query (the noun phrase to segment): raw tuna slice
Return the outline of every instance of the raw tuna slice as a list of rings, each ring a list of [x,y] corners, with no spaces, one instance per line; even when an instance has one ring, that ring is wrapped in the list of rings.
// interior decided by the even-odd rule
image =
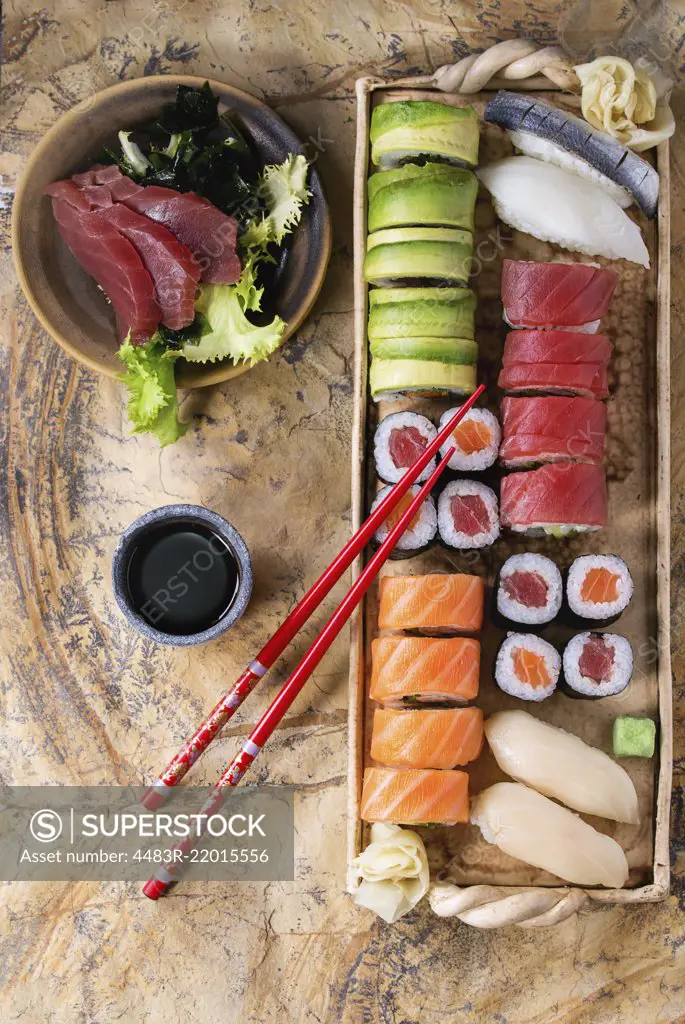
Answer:
[[[128,207],[167,227],[178,239],[191,250],[193,257],[200,267],[202,280],[218,284],[234,284],[241,274],[240,260],[236,253],[237,227],[236,221],[219,210],[211,203],[193,193],[180,193],[158,186],[147,186],[124,200]]]
[[[111,302],[116,318],[119,337],[123,341],[130,329],[132,342],[138,344],[145,343],[154,333],[161,318],[161,311],[156,299],[153,281],[132,243],[97,213],[82,213],[62,199],[52,198],[53,212],[64,241],[86,272],[92,276]]]
[[[590,633],[580,656],[578,665],[581,675],[597,683],[607,682],[611,677],[615,655],[614,647],[607,642],[602,634]]]
[[[597,399],[604,399],[609,395],[606,365],[602,363],[581,363],[565,364],[525,362],[511,364],[503,368],[498,378],[498,386],[507,392],[514,393],[544,392],[551,394],[577,395]]]
[[[103,165],[99,164],[95,165],[85,172],[73,175],[72,179],[77,185],[82,186],[98,184],[106,184],[124,177],[116,164],[108,165]]]
[[[505,367],[520,363],[549,363],[566,364],[587,363],[591,364],[602,363],[607,364],[612,353],[612,346],[607,336],[603,334],[585,334],[577,332],[548,330],[547,331],[522,329],[508,332],[503,351],[503,363]]]
[[[548,528],[558,530],[563,527],[597,529],[606,526],[608,520],[606,483],[604,470],[601,466],[580,463],[547,465],[535,470],[510,474],[502,480],[500,495],[501,523],[518,532]]]
[[[81,188],[71,179],[54,181],[43,189],[43,194],[55,199],[59,199],[67,203],[76,209],[84,213],[88,212],[93,209],[93,204],[85,191]]]
[[[586,398],[549,397],[509,398],[502,401],[502,424],[503,438],[500,450],[500,463],[509,466],[546,462],[576,462],[601,463],[603,459],[606,424],[606,407],[600,402]]]
[[[184,245],[164,226],[136,213],[123,204],[117,203],[92,215],[102,219],[113,226],[134,245],[154,283],[156,296],[161,310],[161,320],[169,329],[177,330],[191,323],[195,314],[195,297],[200,274],[200,267],[192,258],[190,250]]]
[[[618,279],[615,271],[580,263],[514,261],[506,259],[503,262],[501,290],[505,320],[513,326],[528,327],[558,326],[563,327],[584,325],[601,318],[609,308]]]

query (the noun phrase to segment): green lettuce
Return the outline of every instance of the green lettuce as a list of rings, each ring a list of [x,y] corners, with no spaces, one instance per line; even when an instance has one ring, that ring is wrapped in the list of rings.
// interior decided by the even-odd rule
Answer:
[[[248,361],[251,366],[267,358],[279,346],[287,323],[278,316],[265,326],[255,326],[245,316],[237,285],[231,286],[210,284],[203,287],[196,307],[204,314],[212,329],[203,335],[198,343],[185,345],[182,351],[184,358],[191,362],[209,362],[229,358],[235,363]]]
[[[133,346],[127,338],[117,352],[127,370],[119,377],[125,385],[128,393],[127,413],[135,433],[148,432],[154,434],[162,447],[174,442],[186,432],[187,426],[178,420],[178,404],[175,379],[174,364],[180,353],[166,348],[156,334],[146,345]]]

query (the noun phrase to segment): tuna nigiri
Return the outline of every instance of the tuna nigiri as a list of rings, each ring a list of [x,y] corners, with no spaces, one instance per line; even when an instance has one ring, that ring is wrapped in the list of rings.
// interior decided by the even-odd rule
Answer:
[[[468,776],[465,772],[421,769],[399,769],[374,767],[365,769],[361,805],[361,819],[367,821],[384,821],[407,825],[467,823],[469,819]]]
[[[462,704],[474,699],[478,695],[480,663],[480,642],[471,638],[441,638],[386,636],[372,641],[372,671],[369,695],[371,699],[387,705],[400,705],[406,702],[437,702],[453,704]]]
[[[446,769],[469,763],[480,755],[483,744],[483,713],[477,708],[403,710],[379,708],[374,715],[371,748],[371,757],[382,764],[396,767]]]
[[[599,320],[609,309],[618,280],[617,274],[612,270],[580,263],[513,261],[506,258],[503,262],[501,290],[505,320],[513,326],[526,327],[579,327]]]
[[[606,424],[606,407],[601,403],[588,397],[507,397],[502,402],[502,420],[503,438],[500,450],[500,462],[507,466],[545,462],[574,462],[599,463],[603,461]]]
[[[447,574],[436,573],[423,576],[385,576],[380,583],[379,628],[391,630],[415,630],[426,633],[478,632],[482,624],[484,601],[484,584],[482,578],[461,573]]]
[[[598,465],[579,464],[550,464],[535,470],[510,474],[503,479],[500,492],[501,523],[517,532],[542,532],[563,536],[572,532],[598,529],[606,525],[608,520],[606,478],[603,468]]]
[[[565,394],[604,400],[609,395],[606,364],[600,363],[572,363],[566,364],[521,362],[507,365],[503,368],[498,377],[498,386],[511,394],[542,392],[554,394]]]
[[[489,745],[500,768],[517,781],[525,783],[544,795],[555,798],[578,811],[623,822],[639,823],[637,792],[627,772],[602,751],[583,742],[579,737],[541,721],[522,710],[498,711],[487,720],[485,730]]]
[[[569,810],[522,784],[502,782],[492,786],[477,795],[471,810],[471,822],[479,826],[485,840],[495,845],[505,853],[578,885],[598,885],[613,888],[621,888],[629,878],[628,864],[622,848],[614,839],[599,832]]]

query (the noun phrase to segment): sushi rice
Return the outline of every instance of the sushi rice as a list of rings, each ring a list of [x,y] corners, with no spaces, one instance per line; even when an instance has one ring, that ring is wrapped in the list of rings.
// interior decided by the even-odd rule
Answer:
[[[456,446],[456,450],[449,460],[448,467],[453,470],[463,472],[476,472],[484,470],[493,465],[497,459],[501,436],[500,424],[496,416],[490,410],[474,408],[465,415],[450,438],[441,446],[440,453],[443,458],[449,449]],[[460,445],[465,443],[464,432],[460,429],[469,425],[475,426],[474,436],[477,440],[478,429],[484,446],[465,452]],[[440,418],[440,430],[456,414],[460,407],[455,407],[446,411]],[[490,438],[489,442],[485,443],[485,437],[489,432]]]
[[[392,453],[396,431],[405,437],[410,430],[415,440],[418,433],[425,441],[423,449],[436,437],[437,432],[435,426],[427,417],[409,412],[398,412],[385,417],[377,426],[374,437],[374,452],[377,475],[386,483],[393,484],[399,481],[419,454],[419,444],[415,442],[412,446],[416,451],[416,456],[403,466],[398,466]],[[434,457],[416,479],[420,483],[428,479],[436,464]]]
[[[569,568],[566,587],[568,605],[572,612],[579,617],[597,622],[609,622],[622,613],[631,601],[634,587],[632,577],[625,561],[616,555],[586,555],[576,558]],[[616,595],[615,599],[607,601],[592,600],[584,591],[589,574],[594,572],[603,575],[605,579],[612,580]]]
[[[616,695],[624,691],[630,682],[633,669],[633,653],[629,641],[619,634],[585,632],[576,635],[567,644],[563,654],[564,688],[573,696],[584,698],[595,699]],[[613,658],[608,677],[597,680],[583,673],[582,659],[587,644],[601,639],[604,646],[613,649]]]
[[[561,573],[553,561],[548,557],[530,552],[510,556],[500,570],[497,591],[497,612],[509,621],[528,626],[536,626],[551,622],[558,614],[562,603],[563,589]],[[546,592],[544,603],[540,605],[528,605],[518,598],[513,590],[513,578],[518,574],[532,574],[541,578],[546,586]],[[506,589],[508,579],[512,584],[511,590]]]
[[[501,646],[497,655],[494,673],[496,683],[503,692],[521,699],[536,702],[542,701],[551,695],[556,688],[561,668],[561,657],[555,648],[549,643],[536,635],[512,632],[508,634]],[[534,659],[537,659],[544,678],[537,684],[520,677],[520,658],[527,653]]]
[[[438,500],[438,527],[441,539],[449,547],[462,550],[481,548],[489,546],[499,537],[500,529],[497,497],[492,489],[478,482],[467,480],[456,480],[446,485]],[[473,499],[487,518],[487,524],[472,534],[456,529],[452,504],[454,498]]]
[[[393,555],[396,551],[400,557],[407,557],[422,550],[435,540],[437,532],[437,514],[434,498],[429,494],[423,502],[413,524],[408,527],[396,543]],[[374,543],[380,546],[387,537],[391,529],[400,517],[399,505],[380,526],[374,535]],[[383,488],[378,494],[371,508],[372,512],[392,489],[388,486]],[[413,485],[407,493],[407,498],[410,502],[417,496],[421,488],[417,485]]]

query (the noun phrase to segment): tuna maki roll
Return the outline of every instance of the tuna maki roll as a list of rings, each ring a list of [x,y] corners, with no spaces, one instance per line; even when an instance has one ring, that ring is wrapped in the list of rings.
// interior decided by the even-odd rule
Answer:
[[[497,459],[501,435],[500,426],[496,416],[487,409],[474,408],[467,413],[440,450],[443,457],[450,447],[457,447],[448,464],[450,469],[463,472],[483,471],[493,465]],[[459,406],[446,411],[442,416],[440,422],[441,428],[455,415]]]
[[[549,623],[556,617],[561,607],[563,590],[561,573],[553,561],[543,555],[527,552],[509,557],[501,568],[496,585],[496,614],[505,622],[532,627]]]
[[[614,555],[587,555],[576,558],[569,568],[566,585],[566,597],[572,621],[590,625],[608,625],[616,620],[630,603],[633,592],[633,581],[627,565],[622,559]]]
[[[500,533],[497,497],[492,489],[480,483],[469,480],[457,480],[448,484],[440,495],[438,502],[438,526],[441,539],[448,546],[459,550],[481,548],[491,545],[497,538]]]
[[[520,633],[509,633],[503,642],[497,655],[494,672],[497,685],[505,693],[524,700],[538,702],[550,696],[556,688],[559,677],[561,665],[560,655],[552,645],[536,635]]]
[[[434,499],[428,495],[410,525],[399,539],[391,556],[395,558],[406,558],[418,553],[430,545],[435,539],[437,532],[437,515]],[[391,512],[375,533],[373,542],[376,546],[380,546],[420,491],[419,485],[413,485]],[[372,507],[372,511],[390,491],[391,487],[385,487],[377,495]]]
[[[428,445],[435,437],[437,432],[433,424],[427,417],[409,412],[399,412],[387,416],[379,423],[374,436],[374,452],[377,475],[386,483],[393,484],[399,481],[406,471],[425,450]],[[417,482],[423,482],[428,478],[435,467],[436,461],[434,457],[417,478]]]
[[[631,646],[626,638],[618,634],[586,632],[575,636],[567,643],[563,656],[563,688],[570,696],[587,699],[597,699],[618,694],[625,690],[631,679],[633,667],[633,655]]]

